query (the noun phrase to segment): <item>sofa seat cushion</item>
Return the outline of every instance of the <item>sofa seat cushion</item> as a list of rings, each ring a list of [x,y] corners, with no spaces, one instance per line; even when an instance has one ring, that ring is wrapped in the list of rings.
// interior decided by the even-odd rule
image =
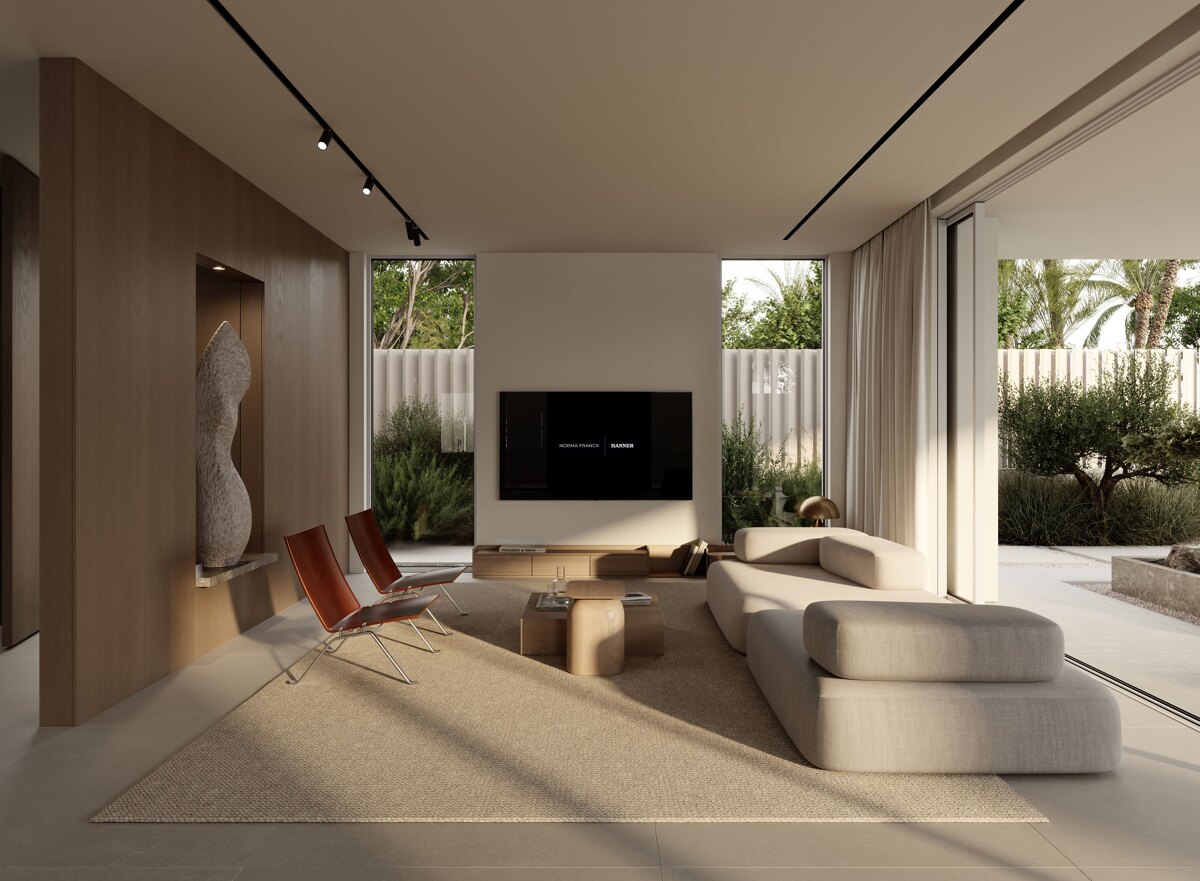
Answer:
[[[866,680],[972,682],[1018,682],[1047,681],[1057,678],[1063,669],[1064,640],[1061,628],[1055,622],[1024,609],[997,605],[905,603],[869,604],[832,601],[809,604],[803,619],[803,643],[808,656],[831,674],[842,678]]]
[[[916,550],[888,540],[857,533],[846,535],[833,535],[823,538],[819,545],[819,564],[826,570],[855,583],[877,590],[920,590],[927,586],[926,563],[924,555]]]
[[[806,656],[801,634],[805,612],[763,611],[750,618],[747,661],[759,687],[801,754],[816,767],[837,771],[929,773],[1084,773],[1112,771],[1118,767],[1121,753],[1120,715],[1114,696],[1105,686],[1070,665],[1055,680],[1022,683],[869,681],[837,678]]]
[[[710,566],[707,575],[707,601],[713,615],[730,645],[738,651],[745,653],[747,619],[763,609],[804,609],[810,603],[824,600],[941,602],[940,598],[928,591],[878,591],[860,586],[825,571],[818,566],[748,564],[737,561],[721,561]]]
[[[829,528],[783,527],[753,527],[738,530],[733,538],[735,555],[739,561],[752,563],[773,564],[818,565],[820,543],[823,538],[834,536],[864,536],[858,530],[836,527]]]

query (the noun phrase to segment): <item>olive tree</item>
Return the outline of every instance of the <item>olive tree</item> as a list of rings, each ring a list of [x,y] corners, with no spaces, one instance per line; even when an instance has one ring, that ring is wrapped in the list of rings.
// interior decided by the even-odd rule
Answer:
[[[999,436],[1011,468],[1045,477],[1062,474],[1073,476],[1102,519],[1114,490],[1121,481],[1141,477],[1172,485],[1200,479],[1200,417],[1171,401],[1171,386],[1177,375],[1164,358],[1156,353],[1140,352],[1120,357],[1087,388],[1078,380],[1055,379],[1014,385],[1006,375],[1000,381]]]

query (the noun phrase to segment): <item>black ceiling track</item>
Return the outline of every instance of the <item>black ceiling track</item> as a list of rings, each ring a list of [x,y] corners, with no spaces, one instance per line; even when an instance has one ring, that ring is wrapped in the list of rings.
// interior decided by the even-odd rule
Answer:
[[[991,36],[1026,0],[1013,0],[999,15],[949,67],[908,109],[842,177],[804,216],[784,237],[784,241],[789,240],[893,135]]]
[[[410,239],[418,247],[421,239],[429,240],[428,235],[354,152],[345,141],[306,98],[265,51],[219,0],[208,0],[209,4],[298,102],[312,118],[322,132],[329,132],[332,142],[336,142],[367,179],[374,181],[374,186],[404,218]]]

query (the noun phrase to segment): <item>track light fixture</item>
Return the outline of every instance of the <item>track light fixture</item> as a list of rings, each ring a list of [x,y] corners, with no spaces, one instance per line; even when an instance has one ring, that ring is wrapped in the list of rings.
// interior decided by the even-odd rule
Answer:
[[[422,233],[418,225],[413,220],[408,219],[405,224],[407,236],[414,247],[421,247]]]
[[[377,187],[382,196],[404,217],[409,238],[418,247],[421,240],[429,238],[413,220],[387,188],[377,182],[370,170],[343,139],[335,133],[329,124],[242,25],[219,0],[207,0],[214,10],[311,117],[322,132],[317,144],[319,150],[325,151],[335,142],[366,178],[362,191],[364,195],[370,195]]]

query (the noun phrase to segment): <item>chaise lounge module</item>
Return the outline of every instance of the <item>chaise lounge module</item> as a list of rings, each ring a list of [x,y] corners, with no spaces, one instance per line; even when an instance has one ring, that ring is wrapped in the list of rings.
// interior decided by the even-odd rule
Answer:
[[[1078,669],[1064,664],[1062,631],[1054,622],[1028,611],[1004,606],[912,603],[862,603],[830,601],[813,603],[804,611],[766,610],[754,615],[749,623],[747,662],[760,688],[803,757],[827,770],[863,772],[1060,774],[1113,771],[1121,760],[1120,711],[1110,690]],[[935,736],[937,731],[954,732],[951,737]]]
[[[925,556],[912,548],[846,528],[817,528],[761,527],[738,530],[733,541],[736,560],[716,562],[709,567],[707,577],[707,604],[730,645],[739,652],[746,653],[746,630],[751,616],[764,610],[777,609],[801,610],[814,602],[829,600],[865,600],[901,602],[943,602],[927,585]]]

